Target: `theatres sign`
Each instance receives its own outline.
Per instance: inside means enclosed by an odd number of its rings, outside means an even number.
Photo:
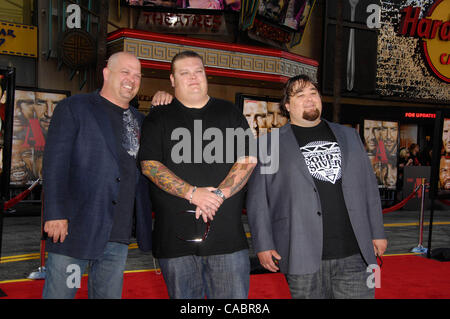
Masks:
[[[421,7],[414,7],[410,6],[406,7],[402,10],[403,16],[398,32],[401,35],[412,37],[417,37],[421,39],[423,52],[426,61],[429,67],[436,76],[443,81],[450,83],[450,48],[449,44],[450,38],[450,22],[449,18],[450,6],[450,0],[436,0],[423,18],[420,18]]]
[[[164,33],[187,34],[203,34],[226,35],[227,31],[225,18],[223,14],[211,15],[188,13],[153,12],[141,11],[139,19],[136,28],[142,30]]]

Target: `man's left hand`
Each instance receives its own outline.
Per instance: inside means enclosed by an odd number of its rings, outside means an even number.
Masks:
[[[169,93],[165,91],[157,91],[154,95],[152,99],[151,104],[153,106],[166,105],[171,103],[173,99],[173,96]]]

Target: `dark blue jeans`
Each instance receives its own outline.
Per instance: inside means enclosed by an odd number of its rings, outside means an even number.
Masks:
[[[322,260],[320,268],[316,273],[301,275],[285,275],[288,283],[292,298],[297,299],[373,299],[375,295],[375,289],[368,287],[367,280],[371,273],[367,271],[367,267],[360,254],[338,259]]]
[[[161,269],[168,291],[169,297],[173,299],[204,299],[205,295],[209,299],[244,299],[248,298],[250,271],[250,263],[248,250],[243,250],[229,254],[205,256],[198,256],[192,255],[175,258],[166,258],[158,259]]]
[[[88,290],[88,295],[89,299],[119,299],[122,297],[123,273],[125,268],[128,251],[128,245],[113,242],[109,242],[106,246],[103,255],[95,260],[79,259],[59,254],[49,253],[46,265],[46,277],[43,292],[43,299],[73,299],[78,289],[81,277],[89,265]]]

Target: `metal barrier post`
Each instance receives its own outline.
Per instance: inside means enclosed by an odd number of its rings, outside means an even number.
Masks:
[[[37,271],[30,273],[30,275],[26,278],[31,279],[40,280],[45,279],[46,275],[45,260],[45,236],[43,224],[44,198],[44,193],[42,190],[41,199],[41,236],[40,241],[41,239],[40,246],[40,266]]]
[[[428,243],[427,254],[427,258],[431,259],[431,254],[432,248],[431,250],[432,238],[432,228],[433,224],[434,206],[434,199],[431,200],[431,205],[429,221],[429,226]]]
[[[422,178],[422,185],[421,183],[422,190],[421,207],[419,219],[419,241],[418,246],[412,249],[411,252],[416,253],[423,253],[423,254],[427,253],[427,249],[423,247],[423,231],[424,211],[425,191],[425,178]]]

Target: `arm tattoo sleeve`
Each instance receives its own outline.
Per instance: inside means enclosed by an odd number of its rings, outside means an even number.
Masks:
[[[221,183],[218,187],[220,189],[228,194],[228,198],[232,196],[242,189],[247,182],[252,172],[256,165],[257,164],[245,163],[235,163],[229,172],[227,176]]]
[[[141,164],[142,169],[142,173],[146,176],[156,185],[161,189],[173,195],[184,198],[188,192],[191,186],[187,183],[178,177],[164,165],[157,161],[142,161]]]

